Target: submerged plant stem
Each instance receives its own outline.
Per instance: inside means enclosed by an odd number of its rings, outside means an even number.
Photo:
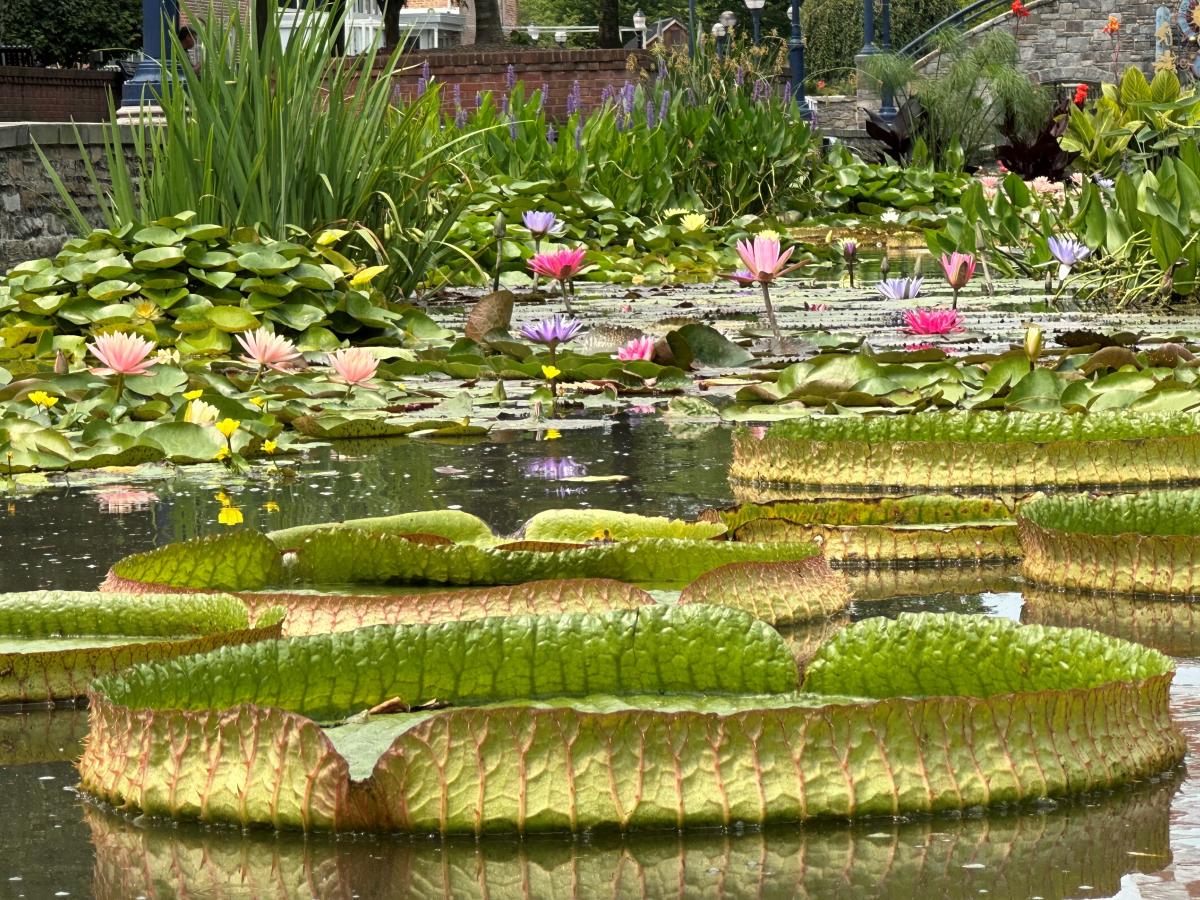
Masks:
[[[781,334],[778,326],[769,292],[769,285],[765,282],[760,282],[768,320],[774,338],[778,341],[782,340]]]

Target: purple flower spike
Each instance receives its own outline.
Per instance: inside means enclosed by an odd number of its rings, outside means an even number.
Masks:
[[[519,333],[527,340],[554,348],[575,338],[582,328],[582,322],[576,319],[556,314],[550,318],[543,319],[536,323],[522,325]]]
[[[516,82],[516,75],[514,65],[509,64],[506,70],[505,81],[507,89],[511,91],[514,87]]]

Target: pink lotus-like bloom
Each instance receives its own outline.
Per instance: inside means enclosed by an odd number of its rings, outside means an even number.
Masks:
[[[155,348],[155,343],[136,335],[132,335],[121,332],[115,332],[98,336],[94,343],[86,346],[104,366],[91,369],[93,374],[107,376],[112,375],[121,377],[146,374],[151,363],[146,360]]]
[[[964,331],[962,314],[954,309],[947,310],[941,309],[918,308],[911,310],[906,310],[904,316],[906,325],[905,332],[914,335],[946,335],[958,333]]]
[[[275,334],[264,327],[260,327],[256,330],[245,334],[237,334],[236,339],[246,353],[241,360],[257,365],[261,368],[270,368],[280,372],[286,369],[287,365],[301,355],[294,343],[286,338]]]
[[[652,337],[643,335],[628,342],[617,351],[616,359],[623,361],[643,360],[647,361],[652,360],[656,343]]]
[[[953,292],[953,308],[956,310],[959,292],[969,283],[975,272],[976,260],[973,254],[956,252],[948,255],[942,254],[940,261],[946,280]]]
[[[142,490],[135,490],[125,486],[102,491],[97,494],[97,502],[101,513],[108,514],[125,514],[146,509],[160,498],[155,492]]]
[[[778,239],[756,235],[752,241],[738,241],[737,251],[746,268],[760,284],[769,283],[795,269],[800,267],[803,263],[796,263],[790,266],[785,265],[796,248],[794,246],[781,253]]]
[[[351,386],[361,386],[375,377],[379,363],[378,358],[366,347],[355,347],[336,350],[328,355],[328,363],[336,372],[336,380]]]
[[[573,278],[581,269],[586,252],[585,248],[578,248],[573,250],[565,249],[536,254],[530,260],[529,266],[537,274],[562,282],[566,282]]]

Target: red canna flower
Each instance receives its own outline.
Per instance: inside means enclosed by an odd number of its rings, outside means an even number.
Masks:
[[[1116,15],[1109,14],[1107,24],[1101,29],[1103,33],[1110,35],[1115,35],[1119,32],[1121,25],[1120,21]]]
[[[1087,99],[1089,89],[1086,84],[1081,83],[1076,86],[1073,102],[1077,106],[1083,106]]]
[[[1028,17],[1030,13],[1022,1],[1023,0],[1013,0],[1011,6],[1011,10],[1014,16],[1018,18],[1023,18]]]

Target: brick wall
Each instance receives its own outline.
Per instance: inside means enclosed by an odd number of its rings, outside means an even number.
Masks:
[[[74,70],[0,67],[0,122],[23,121],[99,121],[108,119],[110,91],[118,97],[122,77],[117,73]]]
[[[476,92],[489,90],[497,94],[505,93],[508,66],[512,66],[517,80],[524,83],[527,94],[549,84],[546,106],[549,118],[565,118],[568,96],[575,81],[579,81],[583,107],[588,109],[596,107],[606,86],[619,87],[628,79],[635,77],[628,66],[646,68],[650,66],[650,56],[647,52],[618,49],[592,50],[524,50],[473,52],[465,49],[457,52],[411,53],[401,58],[402,72],[394,78],[395,84],[393,95],[395,101],[409,101],[416,96],[423,65],[427,62],[434,79],[443,85],[442,102],[446,111],[453,112],[453,86],[459,84],[464,107],[474,109]]]

